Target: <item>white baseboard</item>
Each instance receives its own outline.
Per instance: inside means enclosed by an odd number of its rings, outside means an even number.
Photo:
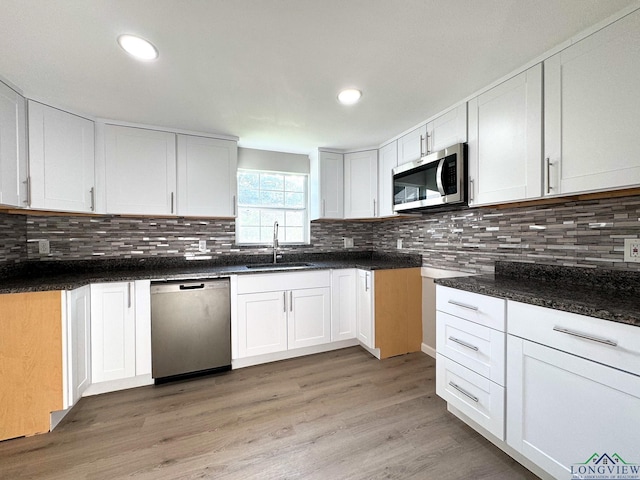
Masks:
[[[151,374],[147,374],[120,380],[109,381],[92,384],[86,389],[82,395],[83,397],[101,394],[116,391],[154,384]]]
[[[424,343],[422,343],[421,346],[421,351],[426,354],[430,356],[435,359],[436,357],[436,350],[433,348],[429,346]]]
[[[232,369],[237,369],[271,362],[283,360],[340,349],[359,345],[358,339],[349,339],[310,347],[300,348],[274,353],[254,356],[250,357],[234,359],[232,361]]]

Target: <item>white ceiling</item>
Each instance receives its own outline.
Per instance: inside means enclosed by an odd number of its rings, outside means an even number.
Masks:
[[[239,136],[240,146],[304,153],[319,147],[348,149],[376,145],[421,122],[526,63],[565,40],[638,0],[0,0],[0,75],[21,88],[25,95],[61,107],[103,118]],[[125,55],[115,41],[120,33],[135,33],[152,41],[160,51],[159,60],[142,64]],[[347,108],[337,103],[336,94],[344,87],[356,87],[364,91],[361,103]]]

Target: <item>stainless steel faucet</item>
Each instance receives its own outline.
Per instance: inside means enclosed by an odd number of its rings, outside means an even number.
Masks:
[[[277,249],[279,244],[278,243],[278,228],[279,226],[278,221],[274,221],[273,234],[273,264],[277,263]]]

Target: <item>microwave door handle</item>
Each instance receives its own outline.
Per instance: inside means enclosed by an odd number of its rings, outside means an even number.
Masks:
[[[446,158],[443,158],[439,160],[439,161],[436,173],[436,183],[439,191],[442,196],[445,196],[445,192],[442,179],[443,170],[445,159]]]

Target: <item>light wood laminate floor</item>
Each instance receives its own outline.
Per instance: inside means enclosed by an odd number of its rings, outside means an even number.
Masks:
[[[201,479],[438,479],[535,479],[535,476],[446,411],[446,403],[435,394],[435,361],[421,352],[378,361],[358,346],[347,349],[233,371],[225,374],[155,387],[151,386],[82,399],[53,433],[0,442],[0,479]]]

